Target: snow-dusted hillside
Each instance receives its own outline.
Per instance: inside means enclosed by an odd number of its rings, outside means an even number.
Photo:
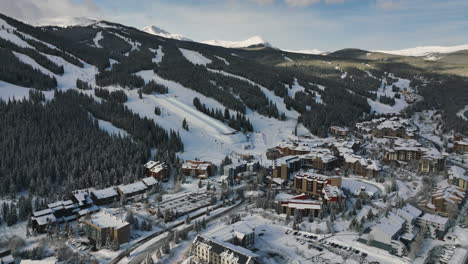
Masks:
[[[253,36],[253,37],[240,41],[231,41],[217,40],[213,40],[203,41],[202,43],[214,46],[219,46],[227,48],[245,48],[249,47],[258,46],[273,47],[270,43],[259,36]]]
[[[158,27],[154,25],[150,26],[147,26],[143,28],[143,31],[150,34],[166,38],[174,39],[184,41],[192,41],[192,40],[186,37],[179,34],[176,34],[170,33],[161,28]]]
[[[405,49],[399,50],[378,50],[374,52],[378,52],[404,56],[426,56],[435,53],[440,53],[444,54],[446,53],[450,53],[462,50],[468,50],[468,44],[464,44],[466,45],[452,46],[425,46]]]
[[[317,49],[306,49],[304,50],[285,50],[283,51],[294,53],[304,54],[319,55],[324,53],[324,52]]]

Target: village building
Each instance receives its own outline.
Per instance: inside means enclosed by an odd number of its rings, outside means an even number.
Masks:
[[[365,243],[371,246],[385,250],[393,254],[398,256],[402,256],[406,254],[407,248],[405,244],[400,240],[401,236],[404,232],[404,227],[407,221],[393,212],[390,212],[387,216],[379,220],[377,224],[371,227],[370,232],[361,236],[358,240],[360,242]]]
[[[9,249],[0,249],[0,264],[14,264],[15,262],[15,261],[11,253],[11,250]]]
[[[422,173],[428,174],[429,173],[438,173],[444,171],[445,171],[446,165],[446,160],[444,155],[440,153],[437,149],[433,148],[424,152],[418,164],[418,171]]]
[[[108,244],[110,244],[119,246],[130,241],[130,224],[123,220],[104,211],[101,211],[83,220],[84,228],[85,232],[90,240],[94,245],[97,249],[99,249],[105,246],[112,246]]]
[[[344,169],[351,173],[369,178],[373,178],[379,175],[381,168],[380,162],[376,160],[367,159],[355,154],[349,154],[344,156]]]
[[[153,177],[150,176],[150,177],[143,178],[141,181],[142,182],[146,185],[148,189],[150,189],[157,185],[158,185],[158,181]]]
[[[104,189],[98,190],[94,190],[91,192],[91,196],[93,200],[96,205],[102,205],[109,204],[118,200],[119,199],[119,195],[117,191],[116,191],[114,187],[109,187]]]
[[[454,185],[446,185],[442,186],[438,186],[433,192],[431,197],[431,201],[426,206],[434,212],[434,213],[452,218],[455,218],[458,214],[458,209],[463,203],[465,199],[465,190],[461,188]]]
[[[137,182],[125,185],[121,185],[116,188],[118,193],[122,197],[128,198],[145,193],[148,189],[148,187],[142,181],[138,181],[140,182]]]
[[[349,133],[349,129],[346,127],[335,126],[331,126],[329,130],[330,134],[336,136],[342,136],[340,137],[347,136]]]
[[[294,196],[288,195],[277,198],[277,200],[281,209],[281,213],[289,215],[293,215],[296,213],[296,209],[300,211],[302,216],[307,216],[318,217],[322,209],[323,202],[321,198],[315,199],[310,199],[309,195],[303,194]]]
[[[401,236],[401,239],[408,243],[405,245],[408,245],[412,241],[413,241],[419,231],[419,230],[416,226],[418,223],[418,217],[422,216],[422,211],[415,207],[411,205],[408,204],[403,207],[394,211],[397,215],[405,220],[405,224],[403,226],[403,232]]]
[[[169,175],[169,170],[167,165],[163,162],[149,161],[144,166],[146,175],[149,177],[153,177],[156,179],[160,180],[165,181],[168,179]]]
[[[304,173],[300,172],[295,175],[294,179],[293,190],[299,193],[304,193],[316,197],[322,196],[323,188],[328,185],[335,186],[341,188],[342,179],[341,176],[327,176],[314,173]]]
[[[300,144],[293,142],[282,142],[275,148],[280,151],[281,155],[282,156],[299,155],[303,155],[308,153],[311,151],[311,147],[308,144],[304,143],[300,143]]]
[[[454,142],[454,150],[455,152],[464,154],[468,153],[468,141],[463,140],[459,140]]]
[[[293,157],[287,156],[289,157],[285,157],[275,160],[271,169],[272,171],[272,178],[280,178],[284,180],[289,180],[291,174],[300,170],[302,166],[302,161],[300,157],[296,156],[291,156]]]
[[[459,187],[466,191],[468,191],[468,171],[458,166],[451,166],[448,171],[449,177],[449,181],[450,183]]]
[[[32,229],[37,231],[37,232],[41,233],[45,232],[48,225],[56,222],[57,220],[52,210],[48,208],[48,209],[41,210],[39,211],[33,212],[33,215],[31,217],[32,225]]]
[[[449,219],[445,217],[440,217],[442,216],[426,213],[423,216],[419,217],[418,222],[422,232],[427,232],[429,233],[431,238],[443,238],[446,232],[449,227]]]
[[[227,242],[239,246],[246,248],[249,248],[253,246],[255,242],[255,229],[251,227],[246,223],[242,221],[240,221],[233,224],[226,226],[221,227],[214,230],[204,235],[209,238],[224,242]]]
[[[332,170],[338,166],[338,160],[332,153],[331,149],[321,148],[312,148],[311,153],[307,154],[300,157],[302,161],[302,167],[309,169],[313,169],[323,171],[328,171]]]
[[[80,191],[76,191],[72,192],[72,195],[71,200],[76,204],[77,204],[80,209],[83,209],[88,208],[94,205],[94,203],[90,193],[86,190],[78,190]]]
[[[185,161],[182,165],[182,171],[184,175],[202,178],[206,178],[215,175],[216,171],[216,167],[213,163],[206,161],[201,161],[187,160],[189,161]]]
[[[219,264],[230,264],[234,263],[239,264],[257,264],[258,255],[247,249],[240,246],[237,246],[228,242],[225,242],[200,235],[197,235],[192,243],[193,247],[192,254],[194,256],[196,263]]]

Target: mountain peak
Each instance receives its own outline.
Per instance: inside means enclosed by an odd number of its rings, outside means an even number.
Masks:
[[[217,40],[213,40],[203,41],[202,43],[215,46],[219,46],[227,48],[240,48],[257,47],[261,46],[268,47],[273,47],[270,43],[259,36],[254,36],[245,40],[239,41],[231,41]]]
[[[162,37],[167,38],[185,41],[192,41],[191,39],[187,38],[186,37],[179,34],[174,34],[170,33],[163,29],[155,25],[150,25],[152,26],[147,26],[143,28],[143,31],[150,34]]]

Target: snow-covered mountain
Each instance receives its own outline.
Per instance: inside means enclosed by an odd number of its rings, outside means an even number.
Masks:
[[[253,36],[253,37],[240,41],[233,41],[215,40],[211,40],[200,42],[202,43],[215,46],[219,46],[227,48],[243,48],[259,46],[272,47],[270,43],[259,36]]]
[[[92,18],[82,17],[73,17],[67,16],[65,17],[44,18],[34,22],[33,24],[37,26],[55,26],[59,27],[78,26],[88,26],[94,24],[98,22],[98,20]]]
[[[143,31],[150,34],[166,38],[174,39],[184,41],[192,41],[192,40],[186,37],[179,34],[173,34],[166,31],[165,30],[154,25],[150,26],[147,26],[143,28]]]
[[[462,50],[468,50],[468,44],[464,44],[466,45],[452,46],[425,46],[405,49],[399,50],[378,50],[374,52],[377,52],[405,56],[426,56],[435,53],[450,53]]]

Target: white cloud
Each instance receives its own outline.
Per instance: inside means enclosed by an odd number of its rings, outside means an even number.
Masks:
[[[303,7],[307,6],[320,2],[320,0],[285,0],[285,3],[290,6],[293,7]]]
[[[386,10],[393,10],[400,9],[402,5],[402,1],[400,0],[377,0],[376,2],[376,6],[379,8]]]
[[[284,0],[285,3],[291,7],[304,7],[308,6],[321,2],[323,2],[327,4],[338,4],[343,3],[347,0]]]
[[[276,2],[276,0],[250,0],[248,1],[253,2],[260,5],[268,5],[272,4]]]
[[[93,0],[84,0],[80,1],[68,0],[2,0],[0,7],[0,13],[2,13],[27,22],[36,22],[43,19],[70,16],[68,17],[85,16],[87,17],[92,16],[96,16],[100,11],[96,4]]]

